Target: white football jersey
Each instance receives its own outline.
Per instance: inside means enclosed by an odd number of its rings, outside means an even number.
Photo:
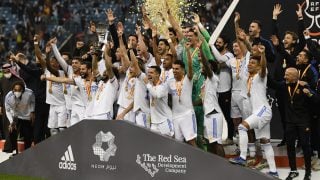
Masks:
[[[163,83],[160,84],[155,86],[154,86],[150,84],[147,84],[147,88],[149,92],[150,100],[150,107],[151,123],[156,124],[158,124],[164,122],[168,120],[172,120],[172,112],[169,106],[168,105],[168,91],[167,84]]]
[[[47,88],[46,91],[46,103],[52,105],[58,105],[56,106],[64,105],[65,107],[66,103],[64,94],[65,86],[63,83],[59,83],[48,81],[46,83]],[[48,77],[50,77],[54,76],[46,69],[45,71],[45,75]],[[60,77],[64,77],[64,72],[60,70],[59,69],[59,73]],[[51,88],[52,92],[49,92]]]
[[[186,76],[184,76],[184,77],[181,81],[181,82],[178,82],[174,79],[168,81],[169,94],[173,95],[172,96],[172,109],[173,117],[178,116],[185,114],[185,112],[190,110],[192,112],[194,111],[192,101],[192,91],[193,81],[191,80]],[[181,94],[179,94],[179,90],[181,89]]]
[[[95,116],[108,113],[109,112],[110,112],[112,117],[113,115],[113,105],[116,100],[116,96],[118,87],[119,85],[117,80],[115,76],[113,78],[108,80],[106,83],[102,81],[100,81],[98,85],[98,89],[93,100],[94,103],[91,116],[92,115]]]
[[[136,112],[140,110],[145,113],[150,113],[149,101],[149,97],[147,88],[144,82],[145,77],[146,79],[146,75],[145,73],[141,73],[141,75],[137,78],[136,78],[134,94],[134,104],[133,111]]]
[[[120,92],[119,94],[118,103],[121,107],[126,108],[132,103],[134,98],[134,94],[136,78],[134,77],[130,77],[129,74],[129,70],[128,68],[126,75],[126,76],[121,86]]]
[[[218,113],[222,112],[218,102],[217,92],[217,88],[219,81],[218,77],[214,74],[212,78],[207,78],[204,83],[201,89],[201,95],[202,95],[204,111],[205,115],[212,113],[215,109]]]
[[[249,84],[251,81],[251,85],[248,84],[247,86],[247,92],[249,91],[248,88],[250,86],[251,86],[250,90],[250,94],[249,99],[251,103],[252,108],[252,112],[254,112],[262,106],[270,107],[269,102],[267,98],[267,76],[263,78],[261,78],[259,74],[255,74],[249,82],[247,81]]]

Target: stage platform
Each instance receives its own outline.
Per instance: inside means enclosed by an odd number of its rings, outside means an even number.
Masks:
[[[227,160],[193,147],[187,144],[178,142],[173,139],[156,134],[148,130],[123,121],[100,121],[86,120],[74,126],[59,134],[48,139],[34,147],[8,160],[10,154],[0,152],[0,174],[10,174],[37,177],[48,179],[111,179],[119,180],[128,179],[132,180],[157,179],[167,179],[184,180],[205,179],[230,180],[237,179],[258,180],[273,179],[263,173],[268,169],[258,171],[230,164]],[[280,178],[285,178],[289,171],[286,165],[287,160],[284,147],[279,148],[275,147],[276,160],[279,168]],[[228,156],[232,156],[236,146],[224,146]],[[313,172],[312,180],[320,179],[320,172]],[[303,158],[298,153],[298,161],[301,166]],[[300,168],[300,179],[303,179],[304,172]]]

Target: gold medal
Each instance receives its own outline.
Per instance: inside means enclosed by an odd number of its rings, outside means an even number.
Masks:
[[[251,90],[253,78],[255,75],[256,74],[250,74],[247,80],[247,96],[250,97],[251,97]]]
[[[184,77],[184,75],[181,80],[182,81],[176,81],[175,84],[176,89],[178,97],[179,97],[179,102],[181,102],[180,98],[182,91]]]
[[[152,98],[151,102],[151,106],[155,106],[155,98]]]
[[[292,87],[288,86],[288,92],[291,100],[291,104],[293,104],[293,98],[296,93],[296,92],[298,89],[299,85],[299,81],[298,81],[293,91],[294,92],[291,92],[291,88]]]

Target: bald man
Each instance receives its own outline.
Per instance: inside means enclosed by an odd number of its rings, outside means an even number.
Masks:
[[[290,166],[291,170],[286,180],[290,180],[295,178],[299,176],[296,165],[296,161],[295,144],[297,138],[298,138],[303,150],[305,165],[305,175],[304,180],[308,180],[311,179],[311,157],[310,134],[310,122],[311,118],[309,114],[309,108],[310,102],[317,100],[316,94],[309,89],[305,82],[299,81],[299,71],[295,68],[288,68],[285,72],[284,78],[286,82],[285,83],[273,82],[269,84],[279,90],[284,91],[285,97],[286,127],[285,133],[287,138],[286,140],[287,146],[287,152]]]

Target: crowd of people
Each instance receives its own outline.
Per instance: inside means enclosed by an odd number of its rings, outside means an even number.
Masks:
[[[283,140],[278,146],[286,145],[290,168],[287,180],[293,179],[299,175],[296,165],[296,140],[303,150],[305,165],[305,180],[311,179],[312,169],[320,171],[320,128],[318,107],[320,102],[318,77],[320,56],[319,45],[311,39],[303,23],[303,8],[299,3],[296,11],[297,17],[298,32],[286,31],[283,39],[279,34],[277,19],[282,10],[281,5],[276,3],[273,10],[272,33],[271,39],[260,36],[261,24],[258,19],[251,22],[247,33],[239,26],[240,14],[235,12],[234,19],[236,39],[232,41],[225,35],[221,34],[214,43],[210,41],[211,37],[198,14],[194,13],[189,18],[191,23],[178,23],[168,5],[162,15],[166,28],[160,32],[150,19],[144,6],[141,7],[142,24],[137,24],[134,32],[126,35],[124,23],[117,21],[112,8],[105,11],[108,28],[111,38],[100,42],[95,21],[89,23],[88,39],[78,39],[72,52],[60,52],[57,46],[58,39],[52,36],[41,50],[41,37],[36,33],[33,38],[35,63],[21,52],[9,54],[2,68],[3,76],[0,81],[2,123],[1,124],[1,136],[6,140],[3,152],[11,152],[17,148],[17,136],[23,137],[26,148],[62,131],[84,119],[103,120],[125,120],[158,133],[206,150],[223,157],[225,156],[224,145],[234,144],[233,137],[238,136],[239,156],[229,159],[231,163],[249,167],[262,168],[269,167],[269,175],[278,177],[273,148],[270,141],[270,122],[272,118],[272,110],[267,97],[268,89],[275,89],[284,132]],[[256,157],[256,144],[261,146],[263,159],[259,162]],[[227,138],[223,139],[223,134],[227,134]],[[230,44],[233,50],[227,49]]]

